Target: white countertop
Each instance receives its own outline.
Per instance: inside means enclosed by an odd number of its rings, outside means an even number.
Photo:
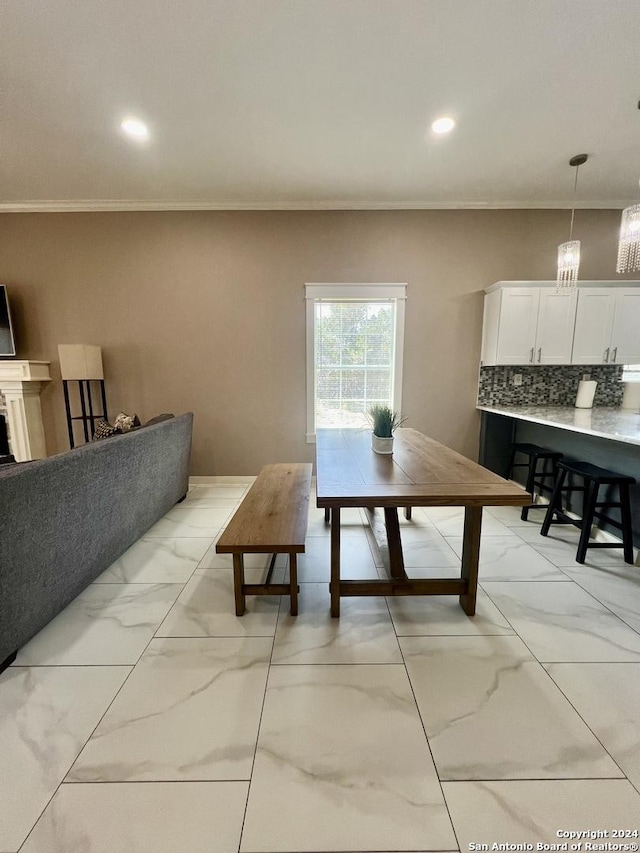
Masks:
[[[568,406],[505,406],[501,407],[478,405],[479,410],[576,432],[626,443],[640,445],[640,412],[615,408],[600,407],[589,409],[579,409]]]

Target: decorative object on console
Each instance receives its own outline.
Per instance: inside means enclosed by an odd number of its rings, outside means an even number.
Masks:
[[[61,373],[63,384],[70,448],[75,447],[74,422],[78,421],[82,423],[85,442],[88,442],[94,433],[97,422],[101,419],[108,421],[101,346],[77,344],[64,344],[58,346]],[[81,415],[72,416],[69,388],[69,382],[77,382]],[[102,412],[94,411],[94,404],[92,394],[92,383],[98,383],[101,398]]]
[[[623,273],[640,270],[640,203],[624,208],[622,213],[616,272]]]
[[[570,226],[569,240],[558,246],[557,292],[568,292],[575,288],[577,284],[580,259],[580,240],[572,240],[575,211],[575,199],[577,187],[579,167],[588,160],[588,154],[580,154],[571,158],[568,164],[576,169],[574,185],[574,194]]]
[[[389,406],[377,404],[370,408],[369,413],[373,428],[372,433],[372,448],[374,452],[383,455],[389,455],[393,453],[393,432],[405,422],[407,418],[402,418],[399,413],[393,411]]]

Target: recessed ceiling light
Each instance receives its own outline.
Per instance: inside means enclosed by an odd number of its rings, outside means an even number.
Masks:
[[[439,134],[445,134],[450,132],[455,127],[456,123],[454,119],[448,116],[443,116],[433,121],[431,128],[434,133]]]
[[[139,119],[131,118],[127,118],[122,121],[120,126],[122,131],[128,136],[139,141],[146,141],[149,137],[149,131],[147,125]]]

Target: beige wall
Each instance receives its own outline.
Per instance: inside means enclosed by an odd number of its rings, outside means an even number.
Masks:
[[[556,244],[568,236],[569,211],[369,211],[267,212],[208,212],[0,214],[0,282],[9,285],[19,357],[51,360],[54,380],[42,395],[49,454],[68,448],[57,352],[58,343],[91,343],[103,346],[109,413],[136,411],[144,420],[162,411],[195,411],[192,474],[254,474],[267,462],[311,460],[313,448],[305,443],[305,282],[395,281],[408,283],[403,406],[409,424],[475,459],[478,439],[478,416],[474,408],[480,343],[483,289],[497,280],[555,278]],[[577,211],[575,231],[583,243],[582,279],[613,279],[620,213],[616,211]]]

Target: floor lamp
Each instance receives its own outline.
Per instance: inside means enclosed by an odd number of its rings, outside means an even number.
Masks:
[[[58,345],[61,373],[63,385],[69,439],[71,448],[75,447],[74,421],[82,422],[85,443],[93,437],[96,422],[100,419],[108,419],[101,350],[101,346],[76,344]],[[72,415],[70,397],[70,383],[77,383],[80,411],[80,415]],[[101,411],[96,410],[92,393],[97,384],[99,388]]]

